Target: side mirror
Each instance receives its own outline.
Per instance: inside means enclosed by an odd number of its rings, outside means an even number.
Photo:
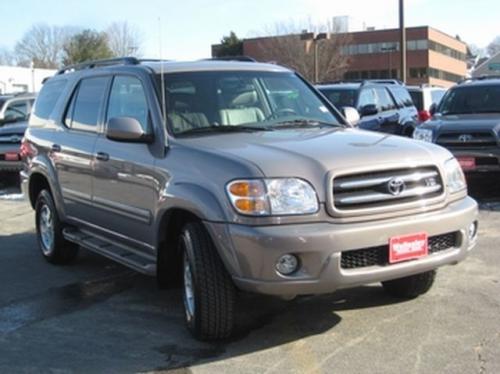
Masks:
[[[346,120],[350,125],[354,126],[358,125],[360,118],[359,112],[354,108],[352,107],[342,107],[342,112]]]
[[[137,119],[129,117],[114,117],[109,119],[107,123],[106,133],[106,137],[111,140],[126,142],[149,143],[153,140],[153,136],[144,132],[141,125]]]
[[[437,105],[438,104],[434,103],[430,106],[429,111],[429,112],[431,115],[432,117],[437,111]]]
[[[378,113],[378,109],[375,104],[368,104],[361,107],[360,112],[360,116],[362,117],[367,116],[374,115]]]

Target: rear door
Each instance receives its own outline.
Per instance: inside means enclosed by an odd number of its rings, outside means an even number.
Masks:
[[[399,125],[400,121],[400,114],[396,104],[394,102],[386,88],[382,86],[375,88],[376,95],[377,99],[377,105],[381,118],[380,127],[377,131],[394,134],[399,134],[401,129]]]
[[[373,87],[367,87],[360,90],[358,101],[357,108],[361,115],[361,119],[358,126],[363,129],[375,131],[379,131],[382,120],[381,113],[377,113],[369,115],[363,115],[363,108],[369,105],[377,106],[377,101],[375,91]]]
[[[76,87],[66,107],[63,122],[66,131],[56,134],[52,148],[53,159],[57,172],[60,186],[65,204],[66,214],[69,219],[81,222],[92,222],[93,217],[92,200],[92,174],[94,149],[100,124],[100,120],[105,100],[105,92],[110,80],[109,76],[83,78]]]
[[[94,222],[102,233],[110,238],[147,251],[152,249],[153,234],[152,221],[155,206],[154,193],[157,181],[154,170],[153,144],[125,142],[110,140],[102,133],[97,140],[94,153],[93,202],[95,209]],[[150,98],[147,94],[148,82],[141,80],[141,77],[133,75],[115,75],[110,87],[107,106],[104,117],[104,122],[116,117],[128,117],[135,118],[139,122],[146,133],[153,133],[150,109],[152,103]]]

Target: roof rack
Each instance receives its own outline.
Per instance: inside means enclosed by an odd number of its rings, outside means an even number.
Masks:
[[[384,84],[399,85],[403,85],[405,84],[401,81],[396,79],[353,79],[349,80],[343,79],[338,80],[328,81],[317,83],[320,84],[340,84],[357,83],[362,85],[371,84]]]
[[[202,59],[202,61],[232,61],[251,62],[257,62],[257,60],[251,57],[247,56],[239,55],[241,56],[228,56],[214,57],[210,58]]]
[[[491,79],[500,79],[500,75],[480,75],[482,76],[475,77],[471,77],[465,78],[456,83],[458,84],[461,84],[474,81],[479,81]]]
[[[59,70],[55,75],[60,75],[68,72],[86,69],[92,69],[98,67],[102,67],[116,65],[135,65],[140,64],[140,60],[134,57],[119,57],[121,58],[116,58],[99,60],[86,62],[83,63],[66,66]]]
[[[363,84],[371,83],[388,84],[399,85],[403,85],[405,84],[401,81],[397,79],[366,79],[368,80],[364,80]]]

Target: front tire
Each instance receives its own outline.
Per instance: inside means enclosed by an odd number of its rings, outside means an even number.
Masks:
[[[399,298],[410,299],[415,298],[429,291],[431,288],[434,282],[436,274],[436,270],[432,270],[427,272],[393,280],[382,282],[384,290],[392,296]]]
[[[49,262],[53,264],[67,264],[74,260],[78,252],[78,246],[64,239],[62,232],[62,225],[60,221],[50,192],[46,190],[42,190],[38,195],[35,206],[36,228],[38,245],[44,258]]]
[[[198,222],[192,222],[185,225],[181,232],[179,243],[183,256],[182,266],[183,272],[183,298],[186,324],[191,333],[200,340],[210,340],[223,339],[230,336],[233,328],[235,293],[235,289],[230,276],[227,272],[208,233],[202,224]]]

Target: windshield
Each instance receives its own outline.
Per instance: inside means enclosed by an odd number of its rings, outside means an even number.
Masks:
[[[490,85],[480,85],[482,86],[458,87],[449,91],[444,97],[441,102],[438,110],[442,115],[451,114],[463,114],[486,113],[500,113],[500,85],[496,86]]]
[[[285,124],[292,126],[340,125],[339,119],[329,110],[318,96],[300,79],[294,73],[248,71],[212,71],[208,72],[165,73],[166,102],[168,125],[175,135],[222,131],[259,131],[283,128]]]
[[[327,98],[330,102],[338,108],[347,107],[356,107],[356,100],[357,90],[353,89],[338,89],[324,88],[320,88],[320,90]]]

